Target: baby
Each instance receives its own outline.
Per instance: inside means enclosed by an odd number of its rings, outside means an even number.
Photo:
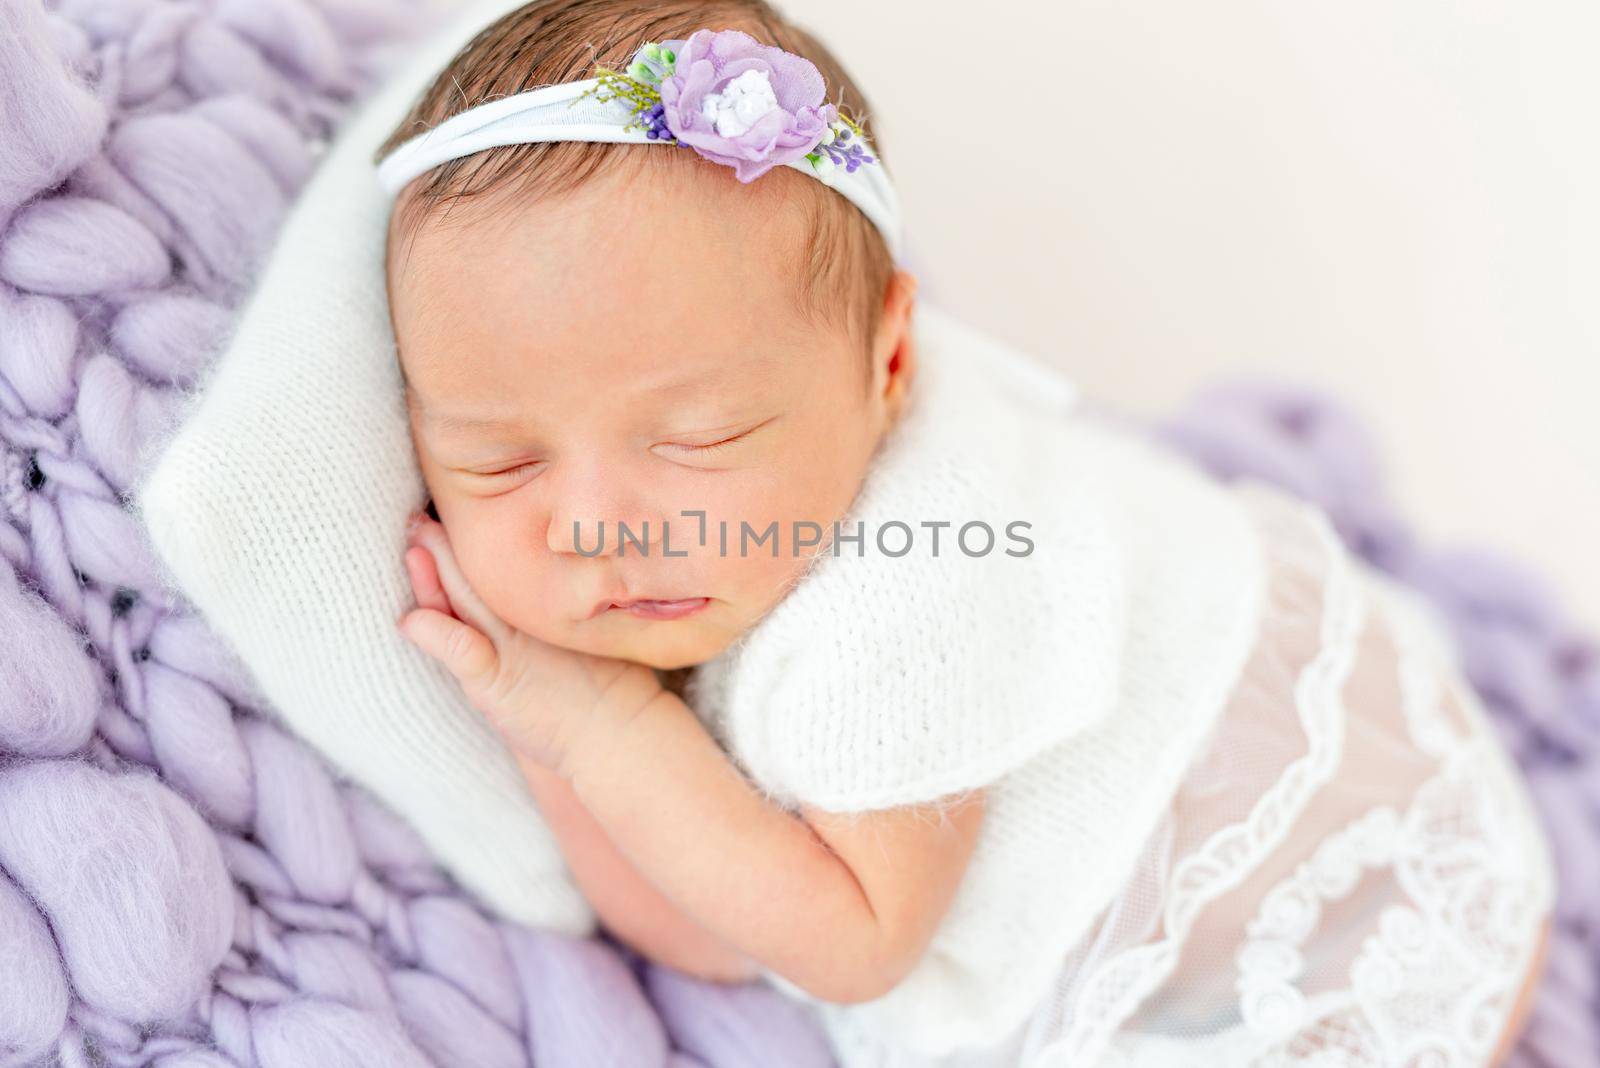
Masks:
[[[1260,485],[1230,489],[1077,408],[1065,380],[915,304],[917,280],[901,266],[884,162],[859,91],[828,50],[759,0],[535,0],[483,30],[440,74],[380,156],[474,107],[599,76],[575,103],[623,107],[635,134],[597,122],[474,145],[468,133],[399,189],[389,230],[388,289],[415,449],[433,504],[414,520],[405,561],[419,605],[400,622],[405,636],[444,665],[515,752],[575,878],[608,928],[648,957],[711,980],[766,979],[815,1007],[845,1065],[1254,1064],[1498,1063],[1528,1007],[1549,907],[1548,856],[1524,794],[1425,610],[1339,549],[1323,516]]]

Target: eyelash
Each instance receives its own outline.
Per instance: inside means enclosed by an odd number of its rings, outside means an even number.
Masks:
[[[731,447],[750,434],[750,429],[735,436],[705,445],[687,445],[675,444],[674,447],[688,450],[701,455],[716,453]],[[531,461],[504,470],[481,473],[486,477],[496,479],[509,478],[539,465],[543,461]]]
[[[751,431],[746,431],[737,435],[715,442],[700,446],[688,445],[677,445],[674,447],[688,449],[698,454],[714,453],[730,447],[748,435]]]
[[[704,445],[687,445],[672,443],[671,447],[689,452],[699,456],[712,455],[731,448],[772,421],[768,419],[739,433],[724,439]]]
[[[498,479],[516,475],[526,470],[537,466],[542,461],[533,461],[514,466],[514,467],[498,471],[482,473],[487,477]]]

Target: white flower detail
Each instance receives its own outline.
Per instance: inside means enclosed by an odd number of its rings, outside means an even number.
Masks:
[[[747,70],[729,82],[721,93],[708,93],[701,98],[701,112],[714,125],[719,136],[736,137],[745,133],[767,114],[779,106],[768,72],[759,70]]]

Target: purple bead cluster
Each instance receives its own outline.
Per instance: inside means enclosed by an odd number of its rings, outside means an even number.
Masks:
[[[644,127],[647,138],[667,142],[674,142],[674,136],[667,126],[664,115],[664,105],[659,102],[639,114],[638,120]]]
[[[861,165],[875,162],[875,157],[866,154],[863,142],[859,139],[846,146],[853,136],[849,126],[841,126],[831,144],[819,144],[814,151],[828,154],[828,158],[837,166],[845,166],[847,173],[852,173]]]

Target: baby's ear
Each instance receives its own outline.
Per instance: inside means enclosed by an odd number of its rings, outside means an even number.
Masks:
[[[918,276],[903,268],[896,268],[891,275],[884,294],[884,306],[883,313],[885,318],[908,323],[915,304],[916,295],[920,285]]]
[[[913,320],[915,297],[919,282],[916,276],[902,269],[897,269],[891,277],[885,293],[876,357],[881,370],[882,397],[892,417],[896,416],[915,377],[917,358]]]

